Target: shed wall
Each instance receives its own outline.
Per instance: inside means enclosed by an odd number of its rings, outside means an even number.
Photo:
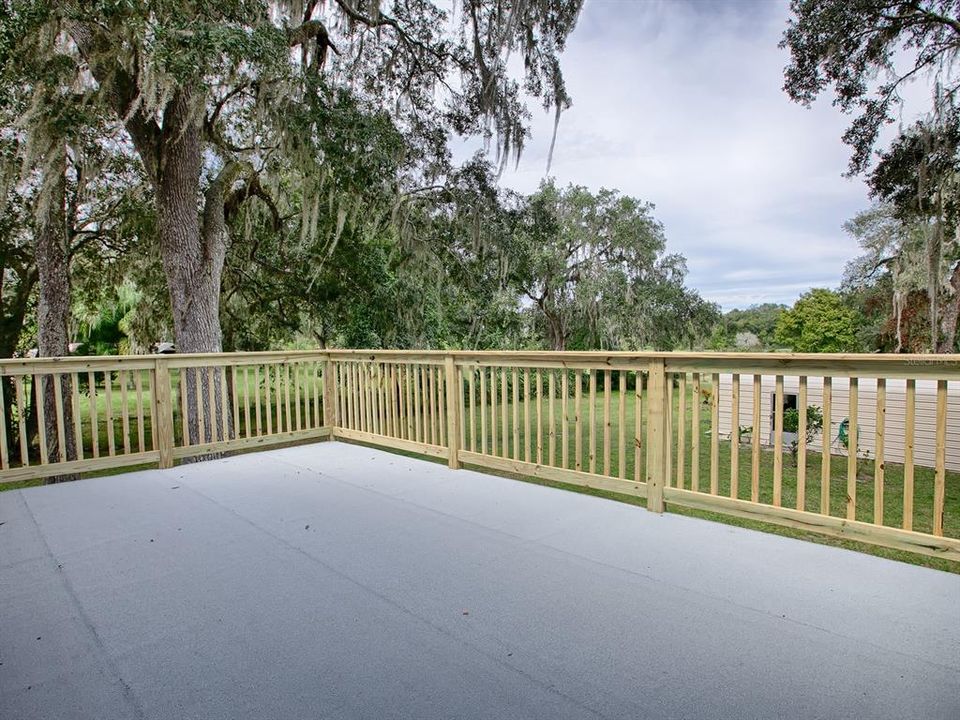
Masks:
[[[936,381],[917,379],[914,452],[916,465],[930,467],[935,466],[936,414]],[[888,379],[886,385],[885,461],[902,463],[904,459],[906,380]],[[877,410],[876,406],[877,380],[863,377],[859,382],[858,418],[860,454],[874,457]],[[946,468],[960,472],[960,384],[951,382],[948,386],[946,448]],[[845,378],[832,378],[832,408],[830,422],[830,445],[832,454],[847,455],[847,450],[839,440],[839,424],[849,416],[850,399],[849,380]],[[761,380],[760,421],[761,443],[766,446],[772,445],[772,416],[774,405],[775,377],[764,375]],[[728,439],[731,433],[732,387],[732,374],[721,374],[719,403],[720,415],[720,435]],[[753,413],[753,375],[740,375],[739,425],[751,425]],[[808,377],[808,405],[823,407],[823,377]],[[799,394],[799,380],[796,376],[784,376],[784,394]],[[822,440],[819,433],[808,447],[819,452]]]

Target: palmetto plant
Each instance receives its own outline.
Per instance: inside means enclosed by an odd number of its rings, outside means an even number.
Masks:
[[[80,354],[89,355],[107,355],[128,354],[132,351],[129,335],[129,324],[141,295],[132,285],[125,284],[118,287],[115,295],[104,298],[94,306],[81,306],[74,312],[79,322],[75,340],[80,344]]]

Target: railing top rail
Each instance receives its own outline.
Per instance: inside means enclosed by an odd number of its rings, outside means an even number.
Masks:
[[[674,351],[560,351],[538,350],[431,350],[421,349],[403,350],[381,349],[329,349],[323,351],[333,358],[348,357],[409,356],[442,357],[451,355],[460,360],[486,359],[490,358],[547,360],[556,358],[592,360],[610,358],[620,361],[662,359],[668,362],[679,359],[724,361],[730,364],[746,361],[772,361],[805,363],[828,362],[899,363],[960,365],[960,354],[903,354],[881,353],[826,353],[750,352]]]
[[[32,358],[10,358],[0,359],[0,376],[39,373],[76,372],[121,369],[149,369],[155,367],[157,355],[127,355],[125,356],[79,356]]]
[[[247,362],[259,362],[282,361],[288,359],[310,359],[323,360],[328,358],[327,350],[291,350],[289,351],[269,351],[214,353],[78,356],[30,358],[8,358],[0,359],[0,375],[11,375],[38,372],[43,373],[70,372],[92,370],[133,369],[146,369],[154,367],[159,360],[173,367],[186,366],[193,364],[211,364],[212,360],[224,364],[235,364]]]
[[[583,368],[635,369],[661,359],[669,372],[693,371],[848,376],[960,379],[960,354],[863,354],[720,352],[656,352],[638,351],[424,350],[316,349],[305,350],[155,355],[86,356],[0,359],[0,376],[39,373],[102,371],[121,369],[149,369],[160,361],[173,368],[208,365],[230,365],[308,360],[382,360],[436,364],[451,356],[460,365],[500,365]]]
[[[769,374],[795,374],[844,376],[960,379],[960,354],[871,354],[695,352],[557,351],[392,350],[333,350],[328,351],[331,359],[363,361],[377,359],[398,362],[418,362],[437,363],[451,354],[459,365],[500,365],[602,369],[636,369],[657,360],[663,361],[669,372],[699,371],[706,372],[731,372]]]
[[[155,356],[164,360],[171,368],[210,365],[235,365],[265,363],[280,363],[288,361],[323,361],[329,359],[329,353],[325,350],[264,351],[246,352],[214,353],[175,354]]]

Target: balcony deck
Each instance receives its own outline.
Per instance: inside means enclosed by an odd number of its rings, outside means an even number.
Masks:
[[[826,546],[769,535],[473,472],[351,445],[331,442],[0,494],[0,718],[257,718],[446,718],[692,718],[779,717],[957,718],[960,710],[960,577]]]

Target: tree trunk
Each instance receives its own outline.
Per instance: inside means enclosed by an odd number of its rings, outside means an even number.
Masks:
[[[175,343],[179,353],[222,351],[222,335],[219,314],[220,287],[226,248],[224,213],[224,195],[236,177],[238,164],[229,162],[201,199],[200,182],[203,164],[204,130],[203,90],[187,86],[179,87],[163,108],[161,124],[144,110],[136,77],[124,67],[108,59],[109,38],[94,23],[68,22],[69,32],[90,65],[92,73],[106,90],[106,96],[126,128],[155,190],[159,224],[159,242],[172,310]],[[213,418],[208,391],[211,373],[187,371],[180,382],[181,392],[186,390],[188,402],[188,425],[191,442],[199,442],[198,404],[205,410],[204,417]],[[215,402],[219,402],[223,389],[219,374],[214,373]],[[213,423],[206,422],[204,437],[209,442]],[[203,199],[203,227],[199,209]]]
[[[542,311],[546,322],[547,334],[547,340],[552,350],[557,351],[564,351],[565,347],[566,335],[563,320],[558,314],[552,312],[543,306]]]
[[[167,280],[173,318],[175,340],[178,352],[220,352],[222,340],[219,316],[219,292],[225,249],[224,241],[207,246],[202,235],[198,208],[202,159],[202,144],[200,118],[191,106],[189,92],[181,91],[167,104],[159,145],[160,156],[159,173],[156,183],[161,256]]]
[[[925,226],[927,259],[926,277],[929,302],[930,347],[932,351],[937,352],[940,345],[939,333],[940,321],[939,315],[940,305],[940,265],[942,248],[940,240],[940,233],[939,224],[931,231],[928,222]]]
[[[219,312],[221,281],[227,245],[227,236],[224,209],[225,195],[242,167],[235,163],[228,163],[209,186],[203,196],[202,219],[198,209],[203,147],[201,117],[192,107],[193,101],[188,91],[179,91],[166,107],[159,143],[160,160],[156,182],[161,256],[167,280],[173,318],[174,337],[178,353],[217,352],[222,351],[222,336]],[[189,370],[185,373],[190,443],[213,442],[231,437],[232,431],[229,421],[225,427],[218,411],[224,390],[221,373]],[[198,407],[207,420],[201,439]],[[210,401],[211,383],[213,387],[213,405]]]
[[[16,289],[5,298],[0,297],[2,312],[0,312],[0,357],[7,358],[13,357],[21,336],[37,275],[35,268],[14,267],[12,263],[4,262],[0,271],[17,279]],[[19,457],[19,435],[13,413],[8,410],[2,421],[6,423],[7,450],[10,457]],[[11,377],[5,377],[0,384],[0,390],[3,394],[4,407],[10,409],[16,405],[16,398]]]
[[[44,358],[69,355],[69,324],[70,308],[69,253],[65,218],[66,149],[63,144],[58,144],[47,164],[39,205],[38,228],[35,237],[35,255],[39,278],[39,294],[37,311],[38,329],[38,355]],[[39,443],[46,443],[50,462],[57,462],[77,459],[74,435],[69,430],[72,426],[72,409],[69,402],[63,404],[63,417],[58,418],[55,396],[54,383],[61,383],[61,398],[70,398],[72,389],[69,375],[36,376],[41,384],[45,418],[44,427],[38,428]],[[77,474],[55,476],[49,480],[53,482],[77,479]],[[58,434],[58,422],[63,422],[64,448],[59,447]]]
[[[938,344],[935,350],[939,353],[951,353],[955,352],[956,335],[960,318],[960,263],[956,264],[952,272],[949,284],[952,292],[944,297],[944,306],[941,312],[941,330]]]

